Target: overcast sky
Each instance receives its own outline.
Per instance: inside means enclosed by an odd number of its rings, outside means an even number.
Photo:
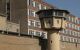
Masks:
[[[69,10],[71,13],[72,14],[78,17],[80,17],[80,0],[44,0],[51,4],[59,8]]]

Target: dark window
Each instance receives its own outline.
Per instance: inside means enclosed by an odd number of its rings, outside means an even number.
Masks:
[[[34,16],[34,11],[30,10],[29,11],[29,15],[30,17]]]
[[[44,6],[42,4],[41,7],[42,11],[44,8]]]
[[[44,14],[45,17],[52,17],[52,11],[45,11]]]
[[[58,12],[57,16],[58,15],[59,16],[63,16],[63,12]]]
[[[36,27],[40,27],[40,22],[37,22],[35,23]]]
[[[79,23],[80,25],[80,20]]]
[[[55,15],[58,16],[63,16],[63,12],[55,12]]]
[[[31,26],[34,26],[34,21],[31,21]]]
[[[40,32],[36,32],[36,36],[40,36]]]
[[[51,18],[46,19],[48,18],[44,19],[46,20],[45,23],[46,21],[45,26],[49,28],[52,26],[52,22]]]
[[[39,8],[39,3],[35,2],[35,6],[38,10]]]
[[[29,0],[29,5],[32,5],[32,0]]]
[[[34,31],[30,30],[29,31],[29,35],[34,35]]]

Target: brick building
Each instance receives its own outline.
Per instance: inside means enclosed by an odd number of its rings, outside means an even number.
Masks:
[[[41,29],[41,25],[38,17],[36,14],[37,11],[45,9],[49,9],[56,8],[56,7],[51,5],[47,3],[42,0],[0,0],[0,16],[1,14],[0,18],[1,17],[0,19],[5,19],[3,20],[8,22],[7,23],[5,22],[7,24],[3,25],[5,24],[2,25],[5,26],[5,29],[3,29],[4,27],[3,28],[1,24],[1,26],[0,32],[5,32],[4,34],[8,33],[9,34],[15,34],[21,36],[26,36],[26,39],[27,37],[29,42],[27,43],[32,43],[32,41],[34,46],[35,47],[31,46],[28,47],[28,45],[25,46],[27,47],[29,48],[24,49],[26,50],[26,49],[30,50],[34,49],[32,50],[47,50],[47,32],[45,30]],[[80,36],[80,19],[77,17],[70,14],[67,18],[66,16],[67,20],[67,24],[65,29],[62,30],[64,31],[60,31],[61,41],[60,39],[61,43],[61,50],[74,50],[78,49],[79,50],[80,48],[80,38],[79,40]],[[4,22],[0,22],[2,24]],[[8,29],[7,26],[4,25],[8,25]],[[34,47],[33,48],[32,48],[30,47]]]
[[[80,48],[80,25],[79,27],[80,22],[79,18],[71,14],[67,17],[67,22],[65,30],[64,28],[63,31],[59,32],[61,33],[61,41],[62,47],[61,45],[61,50],[79,50]]]

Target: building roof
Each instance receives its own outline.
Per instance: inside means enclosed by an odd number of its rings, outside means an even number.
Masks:
[[[45,10],[41,10],[35,13],[37,13],[38,14],[44,11],[63,11],[67,13],[69,13],[69,11],[60,9],[47,9]]]

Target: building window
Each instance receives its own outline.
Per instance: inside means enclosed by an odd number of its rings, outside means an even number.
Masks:
[[[71,23],[73,19],[71,16],[70,19]]]
[[[62,33],[66,34],[66,30],[64,29],[63,28]]]
[[[78,37],[80,37],[80,32],[78,32]]]
[[[80,20],[79,23],[80,25]]]
[[[41,28],[41,25],[39,21],[36,21],[35,23],[35,27]]]
[[[44,6],[42,4],[41,6],[41,10],[44,10]]]
[[[70,42],[73,42],[73,38],[72,37],[68,37],[70,38]]]
[[[80,27],[79,25],[79,29],[80,31]]]
[[[78,39],[78,43],[80,43],[80,39]]]
[[[32,6],[32,0],[27,0],[27,4]]]
[[[72,36],[73,32],[71,29],[71,34]]]
[[[71,21],[72,22],[74,22],[74,18],[72,16]]]
[[[60,40],[63,41],[63,36],[60,36]]]
[[[33,17],[37,16],[36,15],[36,12],[32,10],[28,9],[28,16]]]
[[[69,36],[70,34],[70,30],[66,29],[69,31],[66,31]]]
[[[35,24],[34,20],[29,20],[28,22],[28,26],[34,27],[34,23]]]
[[[31,9],[30,11],[30,15],[31,17],[35,14],[34,13]]]
[[[72,28],[74,29],[74,24],[72,24]]]
[[[67,41],[65,42],[69,41],[69,37],[65,36],[62,35],[61,37],[61,41]]]
[[[75,36],[75,32],[73,30],[73,36]]]
[[[31,20],[31,26],[35,27],[34,26],[34,21]]]
[[[68,21],[70,21],[70,15],[68,18]]]
[[[58,12],[57,16],[58,15],[59,16],[63,16],[63,12]]]
[[[68,37],[66,35],[65,41],[68,41]]]
[[[79,24],[79,20],[77,18],[77,24]]]
[[[76,24],[78,24],[78,20],[76,18]]]
[[[28,9],[28,15],[31,16],[31,11],[32,10]]]
[[[55,12],[55,15],[58,16],[63,16],[63,12]]]
[[[66,29],[64,29],[64,34],[67,34],[68,30]]]
[[[32,1],[32,6],[35,7],[35,1]]]
[[[79,35],[78,34],[75,30],[75,36]]]
[[[66,37],[64,35],[63,37],[63,41],[66,41]]]
[[[45,7],[44,5],[44,9],[47,9],[46,5]]]
[[[31,16],[35,16],[35,12],[33,11],[31,11]]]
[[[40,5],[39,4],[39,3],[35,2],[35,6],[38,10]]]
[[[33,30],[29,30],[29,35],[34,35],[34,31]]]
[[[75,39],[71,38],[71,42],[75,42],[73,40]]]
[[[74,40],[75,44],[77,41],[77,39],[75,37]]]
[[[28,10],[28,16],[31,17],[36,15],[34,14],[35,12],[29,9]]]
[[[41,36],[40,32],[36,31],[36,36]]]

